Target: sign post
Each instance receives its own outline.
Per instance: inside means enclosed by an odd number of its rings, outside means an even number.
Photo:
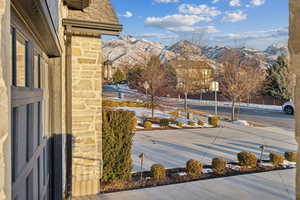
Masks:
[[[217,93],[219,90],[219,82],[215,81],[214,80],[211,84],[211,90],[215,92],[215,115],[219,114],[218,113],[218,104]]]

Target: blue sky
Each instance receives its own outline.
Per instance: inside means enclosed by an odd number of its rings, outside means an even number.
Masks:
[[[182,39],[197,38],[203,45],[236,46],[245,46],[254,48],[263,49],[272,44],[282,44],[287,42],[288,24],[288,0],[111,0],[114,7],[124,28],[122,35],[132,35],[135,37],[162,43],[168,45]]]

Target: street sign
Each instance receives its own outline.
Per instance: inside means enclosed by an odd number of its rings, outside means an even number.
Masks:
[[[219,82],[215,81],[213,81],[212,83],[211,81],[210,90],[213,91],[218,92],[219,90]]]

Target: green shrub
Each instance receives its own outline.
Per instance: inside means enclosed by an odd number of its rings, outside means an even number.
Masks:
[[[131,178],[132,165],[131,152],[132,142],[134,133],[133,132],[133,125],[135,118],[135,113],[130,111],[118,110],[114,111],[104,110],[103,113],[102,139],[103,165],[103,175],[102,180],[105,182],[109,182],[122,181],[127,180]]]
[[[208,118],[208,123],[213,126],[216,127],[218,126],[219,121],[219,117],[217,116],[212,116]]]
[[[202,173],[202,169],[203,169],[202,165],[200,161],[194,160],[190,159],[192,160],[187,161],[186,166],[186,170],[188,175],[191,176],[196,176],[201,174]]]
[[[206,123],[201,120],[199,120],[198,123],[198,125],[202,126],[206,125],[204,124]]]
[[[189,126],[195,126],[195,122],[191,120],[189,120],[188,123]]]
[[[183,127],[185,125],[181,122],[176,122],[176,125],[180,127]]]
[[[151,177],[156,180],[162,180],[166,178],[166,171],[164,166],[160,164],[155,164],[151,166]]]
[[[168,127],[169,123],[169,119],[160,119],[160,126],[163,127]]]
[[[283,155],[272,152],[272,153],[269,154],[270,163],[271,161],[273,164],[273,165],[277,166],[283,163],[284,159],[284,156]]]
[[[225,160],[223,159],[225,158],[213,158],[212,163],[212,169],[216,171],[222,171],[226,168],[226,164],[227,164]]]
[[[241,166],[256,167],[257,163],[257,160],[256,155],[250,152],[241,152],[237,154],[237,158]]]
[[[102,103],[103,107],[145,107],[145,104],[139,102],[125,101],[119,101],[107,100],[103,100]]]
[[[113,82],[118,83],[124,80],[126,80],[125,74],[119,69],[117,69],[117,70],[114,74],[112,78],[113,78]]]
[[[285,152],[284,155],[285,159],[291,162],[296,162],[297,156],[297,152]]]
[[[118,107],[119,105],[119,103],[115,101],[109,100],[103,100],[102,103],[103,107]]]
[[[152,123],[149,121],[145,121],[143,125],[145,129],[151,129],[152,127]]]

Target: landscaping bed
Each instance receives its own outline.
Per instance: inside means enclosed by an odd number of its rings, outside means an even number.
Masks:
[[[232,162],[227,164],[227,167],[223,170],[219,172],[215,172],[210,165],[204,165],[203,168],[202,173],[198,175],[192,176],[187,175],[187,171],[186,168],[180,168],[166,169],[166,177],[161,180],[156,180],[151,177],[151,171],[143,171],[141,180],[141,172],[137,172],[132,174],[131,180],[127,181],[123,181],[112,183],[101,183],[101,193],[108,193],[122,191],[147,188],[166,185],[183,183],[188,182],[204,180],[210,179],[241,175],[254,173],[258,173],[267,172],[275,170],[282,170],[294,168],[288,165],[273,166],[269,165],[263,166],[265,165],[254,167],[247,167],[239,166],[237,162]],[[265,163],[269,163],[269,161],[264,161]]]

